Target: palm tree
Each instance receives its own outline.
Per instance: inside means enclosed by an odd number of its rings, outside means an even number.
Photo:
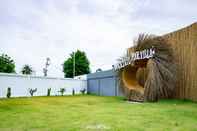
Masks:
[[[23,73],[21,74],[30,75],[33,73],[33,70],[31,66],[26,64],[27,65],[24,65],[21,72]]]

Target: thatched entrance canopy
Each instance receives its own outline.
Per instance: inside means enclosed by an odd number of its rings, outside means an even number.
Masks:
[[[132,100],[136,100],[155,101],[160,98],[169,98],[173,97],[185,99],[191,99],[197,101],[197,39],[197,23],[195,23],[183,29],[168,34],[161,37],[157,37],[150,35],[141,34],[135,42],[134,40],[134,46],[128,49],[126,54],[122,59],[132,57],[132,55],[142,51],[154,48],[154,53],[152,57],[139,59],[135,59],[131,62],[125,62],[127,63],[116,67],[115,68],[119,75],[120,85],[125,89],[125,93],[128,98]]]
[[[127,96],[131,99],[132,92],[136,92],[135,94],[141,98],[142,95],[146,101],[155,101],[159,98],[168,98],[172,96],[173,90],[175,86],[176,70],[173,60],[172,50],[170,46],[165,39],[164,39],[160,37],[156,37],[149,35],[141,34],[135,42],[135,46],[132,48],[128,49],[127,53],[125,57],[129,57],[137,52],[141,52],[152,49],[150,50],[154,52],[153,54],[149,53],[153,56],[149,57],[141,57],[141,59],[133,59],[132,64],[127,65],[122,68],[119,68],[118,72],[119,72],[120,79],[122,82],[123,86],[127,88]],[[134,98],[135,100],[139,98]]]

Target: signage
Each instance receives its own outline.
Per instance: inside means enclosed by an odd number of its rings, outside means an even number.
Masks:
[[[121,59],[120,59],[119,63],[118,63],[115,65],[113,65],[113,69],[116,70],[118,70],[122,68],[131,64],[136,60],[149,59],[153,57],[155,53],[155,49],[153,48],[149,48],[151,49],[146,49],[141,51],[137,51],[126,56]]]

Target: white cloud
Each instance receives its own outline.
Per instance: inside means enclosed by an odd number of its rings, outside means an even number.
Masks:
[[[66,1],[44,0],[34,1],[26,0],[20,1],[20,3],[13,0],[0,1],[0,14],[2,21],[0,21],[0,45],[1,43],[0,53],[6,53],[13,57],[17,66],[17,72],[19,72],[23,64],[29,64],[33,66],[38,75],[42,75],[42,70],[46,57],[51,57],[52,64],[49,68],[49,76],[63,76],[61,69],[61,65],[63,62],[73,50],[80,49],[85,51],[91,63],[92,70],[95,71],[97,68],[110,69],[111,65],[115,63],[117,58],[122,55],[125,49],[126,48],[132,45],[133,38],[137,36],[138,33],[144,32],[156,34],[161,34],[169,32],[195,21],[194,15],[197,10],[194,5],[195,2],[191,4],[187,2],[183,2],[177,1],[169,3],[169,0],[157,2],[148,0],[114,0],[78,0]],[[185,8],[181,8],[183,4]]]

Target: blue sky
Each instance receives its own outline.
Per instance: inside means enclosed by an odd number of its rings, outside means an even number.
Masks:
[[[14,59],[16,64],[16,71],[19,72],[24,64],[30,64],[36,72],[36,75],[43,75],[42,70],[46,57],[51,57],[51,65],[48,72],[49,76],[63,77],[62,69],[61,65],[73,50],[79,49],[85,51],[91,63],[91,68],[93,73],[97,68],[110,69],[112,64],[116,64],[116,59],[120,57],[128,47],[132,46],[132,41],[136,38],[139,33],[149,33],[157,35],[161,35],[175,30],[188,25],[197,21],[197,0],[161,0],[157,1],[153,0],[19,0],[0,0],[0,53],[6,53]]]

